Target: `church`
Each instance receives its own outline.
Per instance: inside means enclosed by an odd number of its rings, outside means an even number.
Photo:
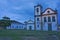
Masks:
[[[42,6],[41,5],[38,5],[34,6],[34,26],[36,30],[49,31],[57,31],[58,29],[57,30],[58,26],[58,15],[57,10],[54,10],[50,8],[48,8],[44,11],[42,10]]]
[[[34,6],[34,21],[30,19],[31,20],[26,21],[23,23],[13,20],[11,20],[11,24],[12,25],[5,27],[8,29],[20,29],[29,30],[33,30],[46,31],[58,31],[58,29],[60,30],[60,25],[59,28],[58,28],[58,15],[57,10],[54,10],[50,8],[45,9],[43,12],[42,7],[42,6],[38,4],[39,5]],[[10,20],[8,17],[5,17],[4,21],[5,20]],[[9,19],[6,19],[7,18]]]

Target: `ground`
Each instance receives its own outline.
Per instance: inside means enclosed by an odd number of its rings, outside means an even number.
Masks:
[[[0,30],[0,40],[59,40],[60,38],[60,32],[52,31],[54,32],[50,31],[33,31],[21,30]]]

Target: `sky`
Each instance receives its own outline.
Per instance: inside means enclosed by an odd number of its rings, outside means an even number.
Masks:
[[[60,14],[60,0],[0,0],[0,19],[2,19],[2,17],[6,16],[10,18],[12,19],[10,20],[15,20],[21,22],[22,22],[26,21],[30,19],[34,20],[34,6],[38,4],[41,4],[43,9],[43,12],[47,7],[48,9],[48,7],[53,9],[53,10],[57,9],[58,15],[58,21],[60,25],[60,20],[59,22],[60,18],[59,20]]]

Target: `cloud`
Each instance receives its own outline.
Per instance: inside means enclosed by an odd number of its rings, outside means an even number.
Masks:
[[[12,9],[17,10],[21,10],[23,8],[21,7],[15,6],[17,7],[13,6],[15,7],[12,7]]]
[[[45,7],[50,7],[54,9],[57,8],[58,4],[60,0],[43,0],[42,3],[43,4],[47,6]]]
[[[0,4],[5,4],[6,5],[8,3],[7,0],[0,0]]]
[[[31,17],[33,20],[34,18],[34,5],[37,5],[39,2],[43,7],[43,9],[45,9],[49,7],[53,9],[58,8],[59,11],[60,9],[60,5],[59,7],[60,3],[60,0],[42,0],[44,1],[40,0],[0,0],[0,18],[6,15],[7,16],[14,20],[20,21],[24,21],[29,19]]]
[[[0,17],[1,20],[3,16],[7,16],[8,17],[12,19],[10,20],[22,21],[23,22],[22,18],[24,17],[21,13],[21,15],[14,13],[16,14],[7,12],[2,12],[0,15],[1,19]]]

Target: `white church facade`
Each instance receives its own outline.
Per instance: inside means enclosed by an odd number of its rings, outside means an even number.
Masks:
[[[35,12],[34,17],[34,23],[35,21],[34,25],[36,30],[40,30],[47,31],[57,31],[58,29],[57,30],[58,25],[57,12],[57,11],[50,8],[47,8],[43,13],[42,10],[42,6],[40,5],[38,5],[34,7]]]
[[[33,22],[30,18],[30,20],[24,22],[26,30],[35,30],[34,27],[34,20]]]

